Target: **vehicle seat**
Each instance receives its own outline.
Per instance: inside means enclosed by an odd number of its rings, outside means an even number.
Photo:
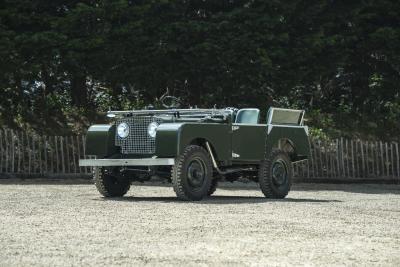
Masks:
[[[252,124],[258,124],[260,112],[260,110],[255,108],[248,108],[244,109],[240,109],[237,114],[236,117],[235,123]]]

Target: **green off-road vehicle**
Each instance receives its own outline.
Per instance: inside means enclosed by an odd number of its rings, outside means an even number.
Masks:
[[[219,180],[235,181],[241,177],[258,182],[263,193],[268,198],[284,198],[290,190],[292,177],[292,162],[306,160],[310,155],[310,148],[307,126],[303,126],[304,111],[275,108],[270,108],[267,113],[265,122],[260,122],[260,110],[255,108],[237,109],[233,108],[217,109],[186,109],[166,108],[165,110],[109,111],[107,116],[112,118],[112,123],[103,125],[94,125],[89,128],[86,139],[86,154],[96,158],[80,160],[80,166],[93,166],[95,186],[104,197],[119,197],[127,193],[133,181],[146,181],[155,176],[162,177],[170,181],[178,198],[184,200],[200,200],[215,191]]]

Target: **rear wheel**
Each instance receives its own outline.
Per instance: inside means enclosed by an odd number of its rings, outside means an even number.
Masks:
[[[174,190],[178,198],[182,200],[191,200],[196,201],[200,200],[207,195],[210,189],[213,175],[212,165],[210,157],[207,151],[202,147],[195,145],[190,145],[185,150],[177,159],[175,164],[172,169],[172,173],[171,177]]]
[[[269,157],[260,164],[259,173],[258,177],[259,181],[260,187],[265,197],[270,198],[278,199],[286,197],[290,190],[292,178],[292,167],[291,162],[287,154],[280,150],[274,150]]]
[[[120,172],[118,167],[111,168],[99,167],[94,168],[94,173],[93,177],[97,190],[105,197],[120,197],[126,194],[130,188],[130,180],[127,178],[122,176]]]

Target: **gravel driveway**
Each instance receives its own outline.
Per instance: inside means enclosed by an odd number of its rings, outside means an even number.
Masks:
[[[400,185],[363,185],[295,184],[287,199],[278,201],[264,199],[255,184],[242,185],[240,189],[234,188],[228,183],[217,190],[215,196],[198,203],[176,201],[172,187],[159,185],[133,186],[125,198],[103,199],[91,184],[62,184],[54,181],[43,184],[33,184],[28,182],[4,181],[0,183],[0,266],[43,266],[156,265],[160,266],[169,265],[234,265],[385,265],[400,266]]]

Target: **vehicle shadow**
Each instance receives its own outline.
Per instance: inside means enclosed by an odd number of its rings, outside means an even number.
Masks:
[[[264,197],[244,196],[220,196],[216,195],[216,196],[207,197],[200,201],[182,201],[174,197],[136,197],[132,196],[111,198],[97,198],[92,200],[103,201],[131,202],[154,202],[169,203],[196,204],[201,205],[208,204],[250,204],[275,202],[279,202],[286,203],[284,202],[305,203],[320,203],[343,202],[338,200],[330,200],[314,199],[296,198],[274,199],[268,199]]]

